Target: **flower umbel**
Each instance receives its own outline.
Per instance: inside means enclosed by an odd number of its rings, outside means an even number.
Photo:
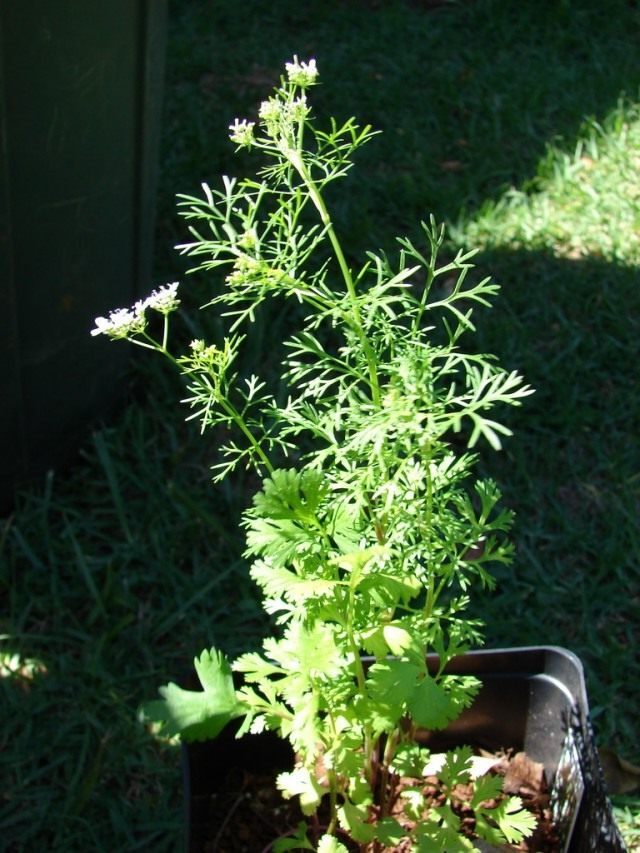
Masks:
[[[147,322],[145,314],[147,307],[166,316],[177,308],[180,302],[177,296],[178,282],[173,282],[162,286],[152,292],[146,299],[137,301],[132,308],[127,309],[123,308],[110,312],[109,317],[96,317],[95,322],[95,327],[91,332],[92,337],[103,333],[114,340],[131,338],[136,335],[141,335],[147,330]]]
[[[117,309],[111,312],[108,318],[98,316],[95,320],[95,327],[91,332],[92,337],[103,333],[114,340],[127,338],[136,334],[142,333],[146,327],[146,321],[144,313],[146,305],[142,302],[137,302],[132,309]]]
[[[293,100],[290,107],[291,118],[295,121],[304,121],[307,117],[310,111],[307,102],[306,96],[304,94]]]
[[[255,123],[244,120],[240,120],[236,118],[233,124],[229,126],[231,141],[241,147],[250,147],[254,140],[254,129]]]
[[[318,70],[316,64],[316,60],[312,58],[307,62],[299,61],[297,56],[294,55],[293,61],[289,63],[285,66],[289,82],[302,88],[305,88],[316,83],[318,75]]]
[[[155,290],[145,299],[143,304],[144,308],[150,308],[166,315],[175,310],[179,306],[180,301],[177,297],[178,281],[165,285]]]

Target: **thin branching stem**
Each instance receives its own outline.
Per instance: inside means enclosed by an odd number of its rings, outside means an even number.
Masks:
[[[312,178],[300,153],[291,149],[287,149],[285,154],[305,183],[312,201],[318,211],[330,241],[345,284],[351,305],[353,319],[351,324],[361,343],[367,363],[372,400],[376,408],[380,407],[381,396],[375,354],[363,326],[359,303],[354,281],[330,215],[321,193]]]

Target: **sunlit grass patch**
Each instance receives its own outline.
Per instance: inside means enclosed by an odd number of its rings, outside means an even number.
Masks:
[[[488,202],[466,222],[459,224],[455,232],[459,241],[463,235],[466,243],[493,248],[502,247],[551,250],[556,256],[571,259],[591,257],[627,264],[640,264],[640,103],[621,102],[600,124],[594,118],[586,122],[572,151],[568,154],[562,144],[551,144],[534,177],[522,188],[510,188],[498,202]]]

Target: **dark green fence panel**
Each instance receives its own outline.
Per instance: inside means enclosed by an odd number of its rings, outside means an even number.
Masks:
[[[2,370],[0,382],[0,505],[8,507],[16,486],[70,460],[90,423],[102,415],[121,395],[127,349],[89,336],[94,317],[116,307],[127,307],[150,286],[156,170],[160,127],[166,27],[166,0],[1,0],[0,13],[0,355]]]

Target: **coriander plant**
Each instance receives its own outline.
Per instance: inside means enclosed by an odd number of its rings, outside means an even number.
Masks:
[[[499,796],[500,781],[488,775],[469,786],[472,753],[466,747],[448,754],[439,773],[443,798],[430,803],[419,780],[430,759],[416,732],[444,728],[474,700],[476,680],[446,675],[447,662],[481,640],[481,625],[464,614],[473,584],[492,587],[491,564],[509,562],[513,549],[506,537],[512,513],[497,506],[501,494],[493,481],[472,476],[481,439],[497,450],[509,429],[492,414],[498,404],[517,406],[531,391],[518,373],[502,370],[493,356],[461,348],[462,335],[473,330],[473,310],[488,305],[499,288],[488,279],[469,283],[472,251],[438,264],[444,231],[432,221],[422,224],[423,245],[401,237],[396,258],[372,251],[357,263],[349,256],[334,223],[326,197],[327,186],[348,174],[354,153],[376,134],[350,120],[320,128],[312,118],[306,91],[318,81],[316,63],[293,60],[272,96],[261,105],[257,122],[236,120],[230,129],[232,142],[259,155],[257,177],[240,180],[225,177],[219,190],[203,184],[204,198],[180,197],[192,240],[179,248],[197,261],[197,270],[222,270],[226,286],[209,304],[226,321],[228,332],[217,344],[195,339],[185,355],[173,355],[168,344],[169,317],[179,305],[176,283],[157,290],[145,301],[97,320],[94,331],[159,351],[185,375],[192,416],[222,437],[215,481],[246,465],[258,471],[263,483],[243,517],[250,571],[276,628],[259,653],[246,653],[231,663],[214,648],[195,660],[203,691],[185,691],[173,683],[161,688],[162,699],[146,705],[147,716],[186,740],[215,737],[232,719],[240,718],[238,737],[271,729],[292,743],[295,765],[276,779],[285,798],[298,797],[303,815],[314,816],[323,805],[322,829],[313,832],[302,822],[296,834],[274,843],[274,850],[303,849],[342,853],[349,837],[364,851],[399,849],[430,851],[474,849],[474,841],[461,833],[460,803],[475,812],[475,835],[492,843],[519,841],[534,825],[518,798]],[[281,377],[274,383],[256,373],[241,375],[239,357],[263,302],[274,299],[296,305],[289,315],[298,325],[285,343]],[[162,334],[155,336],[149,312],[162,314]],[[438,666],[427,668],[426,654],[435,653]]]

